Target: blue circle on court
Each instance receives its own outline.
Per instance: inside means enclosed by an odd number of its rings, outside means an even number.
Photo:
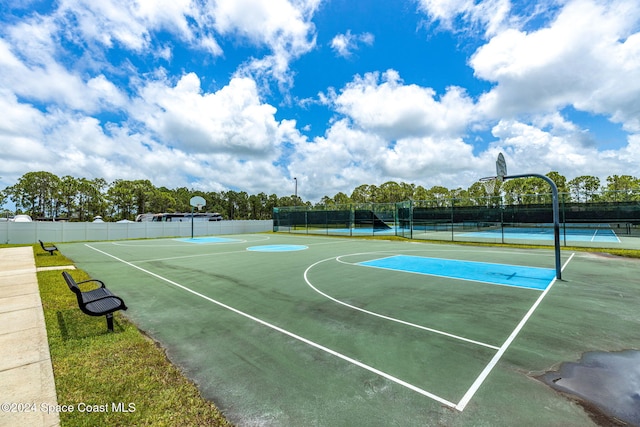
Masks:
[[[309,247],[302,245],[262,245],[260,246],[255,246],[249,247],[246,249],[250,251],[267,252],[281,252],[296,251],[305,250]]]

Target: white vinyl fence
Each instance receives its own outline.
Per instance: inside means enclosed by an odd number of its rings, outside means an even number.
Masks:
[[[0,221],[0,243],[17,244],[29,244],[36,243],[40,240],[47,242],[96,241],[168,237],[191,237],[192,225],[190,221],[182,222],[165,222],[105,223],[67,222],[20,222]],[[251,233],[273,231],[273,220],[238,220],[240,221],[193,222],[193,236],[204,236]]]

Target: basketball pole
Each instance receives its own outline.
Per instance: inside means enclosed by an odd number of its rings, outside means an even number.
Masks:
[[[553,212],[554,234],[555,256],[556,277],[558,280],[562,280],[561,273],[561,262],[560,239],[559,209],[559,203],[558,190],[556,184],[547,176],[539,174],[523,174],[519,175],[511,175],[502,177],[505,180],[509,179],[535,177],[543,179],[551,186],[552,194]]]

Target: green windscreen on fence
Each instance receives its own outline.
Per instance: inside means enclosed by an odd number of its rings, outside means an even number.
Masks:
[[[519,198],[509,197],[510,203],[504,203],[506,198],[500,196],[471,199],[445,199],[425,201],[405,201],[397,203],[364,203],[341,205],[322,206],[311,208],[304,206],[275,208],[273,212],[274,231],[334,235],[393,235],[416,239],[464,241],[484,241],[547,244],[545,240],[553,222],[551,199],[548,195],[540,195],[536,198]],[[637,200],[600,200],[585,202],[572,201],[568,194],[561,194],[560,209],[563,242],[566,246],[575,240],[578,244],[602,245],[621,244],[626,237],[640,237],[640,193]]]
[[[280,207],[274,209],[274,231],[298,231],[303,230],[315,233],[324,231],[328,234],[335,233],[349,233],[355,230],[366,233],[367,232],[388,231],[392,229],[396,221],[396,210],[394,205],[378,204],[366,204],[362,205],[346,205],[323,209],[310,209],[299,207]]]

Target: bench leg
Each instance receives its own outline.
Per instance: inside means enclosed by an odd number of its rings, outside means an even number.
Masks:
[[[110,313],[106,315],[107,325],[108,331],[114,332],[113,319],[113,313]]]

